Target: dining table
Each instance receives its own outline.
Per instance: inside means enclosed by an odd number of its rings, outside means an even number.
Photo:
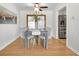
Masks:
[[[48,31],[47,30],[35,29],[31,29],[33,30],[28,30],[24,31],[25,41],[24,39],[25,45],[26,46],[24,47],[29,48],[29,41],[28,36],[34,36],[36,40],[37,39],[38,41],[38,37],[40,37],[41,36],[45,38],[43,44],[44,42],[44,48],[48,48]]]

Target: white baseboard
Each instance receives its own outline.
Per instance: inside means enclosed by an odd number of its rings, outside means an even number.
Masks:
[[[16,40],[19,36],[16,37],[12,40],[7,43],[1,47],[0,46],[0,51],[7,47],[9,45]]]
[[[67,46],[68,48],[72,50],[72,51],[78,55],[79,55],[79,52],[69,46]]]

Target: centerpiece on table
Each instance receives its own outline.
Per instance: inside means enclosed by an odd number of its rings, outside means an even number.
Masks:
[[[38,29],[38,20],[40,20],[40,17],[38,15],[34,15],[33,18],[35,21],[35,29]]]

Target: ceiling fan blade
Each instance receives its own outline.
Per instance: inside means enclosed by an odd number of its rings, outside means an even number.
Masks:
[[[48,6],[40,3],[34,3],[36,4],[41,8],[48,8]]]
[[[40,6],[40,8],[48,8],[48,6]]]
[[[40,9],[38,10],[42,11],[44,10]]]

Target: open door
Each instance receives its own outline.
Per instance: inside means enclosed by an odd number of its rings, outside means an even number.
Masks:
[[[60,11],[59,9],[58,21],[58,35],[59,39],[66,39],[66,7],[62,8]]]

